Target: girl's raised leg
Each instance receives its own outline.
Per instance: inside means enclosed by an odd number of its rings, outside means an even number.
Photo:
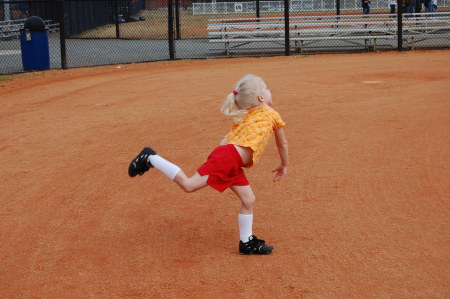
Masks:
[[[192,192],[196,191],[207,186],[207,180],[209,176],[208,175],[202,176],[197,172],[191,177],[187,177],[185,173],[181,170],[179,170],[174,179],[174,180],[184,191],[189,193]]]

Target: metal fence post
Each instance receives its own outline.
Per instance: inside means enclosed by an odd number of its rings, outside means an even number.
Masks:
[[[256,18],[260,18],[260,1],[258,0],[256,0]]]
[[[177,40],[181,39],[180,24],[179,6],[179,1],[181,0],[175,0],[175,13],[176,31],[176,38]]]
[[[113,5],[114,17],[115,27],[116,35],[116,39],[120,39],[120,28],[119,19],[118,14],[119,16],[118,1],[120,0],[113,0]]]
[[[65,33],[65,9],[64,0],[59,0],[57,3],[57,8],[59,20],[60,41],[61,64],[61,69],[67,69],[67,53],[65,39],[66,38]]]
[[[402,51],[403,49],[403,26],[402,22],[403,8],[403,4],[402,6],[403,1],[401,0],[397,0],[397,20],[398,24],[397,28],[398,44],[398,51]]]
[[[340,15],[340,0],[336,0],[336,15]]]
[[[284,9],[285,27],[285,56],[289,56],[290,54],[290,39],[289,16],[289,0],[284,0]]]
[[[173,12],[173,0],[168,0],[168,36],[169,48],[169,52],[170,60],[174,60],[175,59],[174,46],[174,32],[173,23],[174,19]]]

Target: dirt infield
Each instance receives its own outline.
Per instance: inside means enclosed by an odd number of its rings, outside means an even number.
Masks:
[[[12,81],[0,81],[0,160],[1,166],[0,238],[0,298],[106,298],[129,297],[162,298],[450,298],[450,219],[449,215],[450,179],[450,51],[421,52],[182,61],[52,71],[14,76]],[[273,94],[274,105],[285,121],[291,161],[288,176],[279,183],[272,183],[272,170],[279,161],[273,138],[260,163],[246,172],[257,196],[254,233],[276,247],[270,256],[239,256],[237,247],[239,239],[237,221],[239,202],[230,190],[221,194],[208,187],[192,194],[185,194],[157,170],[131,180],[127,175],[128,162],[145,145],[150,145],[191,175],[231,126],[229,121],[219,113],[220,104],[235,82],[246,73],[256,73],[264,78]]]

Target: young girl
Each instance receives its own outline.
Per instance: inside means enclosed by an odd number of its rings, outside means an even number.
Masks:
[[[288,161],[288,145],[282,128],[285,124],[278,113],[270,107],[272,103],[272,97],[270,91],[262,79],[254,75],[246,75],[236,83],[234,90],[227,97],[223,104],[222,109],[223,114],[234,118],[235,123],[228,134],[222,138],[218,147],[213,150],[204,164],[200,166],[195,174],[189,177],[176,165],[157,155],[153,149],[146,147],[141,152],[130,164],[128,172],[131,177],[142,174],[153,167],[159,170],[176,183],[186,192],[193,192],[208,185],[221,192],[229,188],[240,198],[242,204],[239,211],[238,220],[240,235],[239,250],[241,254],[270,254],[274,248],[266,244],[264,240],[258,239],[252,232],[254,202],[255,196],[244,173],[242,167],[247,168],[258,162],[262,153],[267,145],[271,135],[275,133],[276,143],[281,160],[280,164],[272,171],[276,173],[273,180],[278,181],[287,173]]]

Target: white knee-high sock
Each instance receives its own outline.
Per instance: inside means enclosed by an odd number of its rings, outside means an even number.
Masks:
[[[163,158],[158,155],[150,155],[148,159],[155,169],[157,169],[163,173],[169,178],[172,180],[174,179],[176,175],[181,169],[176,165]]]
[[[249,237],[253,234],[252,231],[253,218],[253,214],[240,214],[238,215],[238,219],[240,234],[240,240],[245,243],[249,241]]]

